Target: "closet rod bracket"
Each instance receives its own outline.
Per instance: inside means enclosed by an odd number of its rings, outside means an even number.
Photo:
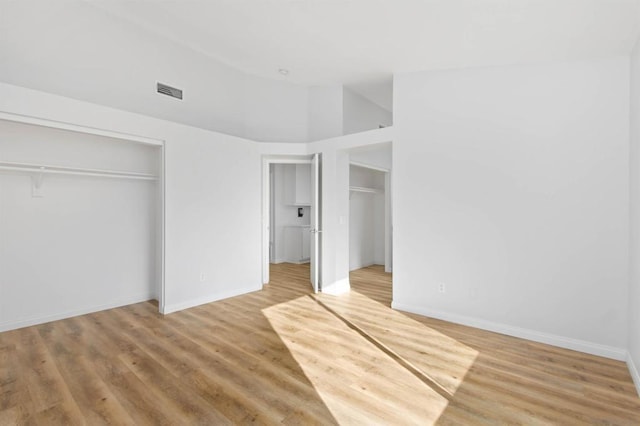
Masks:
[[[32,197],[36,197],[40,198],[43,197],[42,191],[42,183],[43,185],[45,167],[40,167],[39,172],[35,173],[31,176],[32,184]]]

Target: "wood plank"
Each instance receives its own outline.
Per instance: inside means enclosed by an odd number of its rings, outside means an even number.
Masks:
[[[412,424],[591,424],[640,425],[640,401],[624,363],[390,309],[392,278],[378,265],[351,272],[352,293],[340,296],[311,295],[308,265],[272,264],[271,281],[263,290],[164,316],[158,314],[156,302],[146,302],[0,334],[0,424]]]

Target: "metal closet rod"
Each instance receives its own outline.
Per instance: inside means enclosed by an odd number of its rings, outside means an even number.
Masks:
[[[0,161],[0,170],[24,172],[29,173],[52,174],[87,176],[145,180],[157,180],[157,175],[134,172],[119,171],[100,169],[81,168],[61,166],[24,163]]]

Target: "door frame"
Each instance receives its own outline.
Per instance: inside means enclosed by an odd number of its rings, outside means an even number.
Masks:
[[[385,255],[384,264],[385,272],[390,273],[392,272],[392,246],[392,204],[391,181],[392,173],[391,169],[372,165],[356,161],[349,160],[349,164],[355,166],[372,170],[384,173],[384,196],[385,200],[384,207],[384,223],[385,227],[384,240],[384,249]]]
[[[269,272],[270,261],[269,256],[270,233],[271,217],[271,205],[270,201],[271,193],[271,189],[269,172],[271,165],[278,164],[311,164],[312,160],[312,155],[264,155],[262,161],[262,213],[261,232],[262,236],[261,241],[261,258],[262,280],[263,285],[268,284],[270,279]]]
[[[159,150],[158,193],[159,214],[156,232],[159,237],[156,243],[156,257],[159,263],[156,267],[156,286],[158,301],[158,311],[163,314],[166,300],[165,277],[165,257],[166,249],[165,245],[166,225],[166,140],[100,128],[91,127],[75,123],[56,121],[45,118],[24,115],[0,111],[0,120],[70,131],[78,133],[108,137],[126,142],[156,146]]]

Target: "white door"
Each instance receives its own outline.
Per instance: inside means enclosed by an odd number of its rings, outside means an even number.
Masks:
[[[321,265],[321,237],[322,233],[321,228],[321,161],[320,154],[314,154],[312,159],[311,168],[311,196],[310,219],[310,231],[311,235],[310,242],[310,268],[311,272],[310,280],[312,284],[314,292],[317,293],[320,289],[320,283],[321,279],[320,275]]]

